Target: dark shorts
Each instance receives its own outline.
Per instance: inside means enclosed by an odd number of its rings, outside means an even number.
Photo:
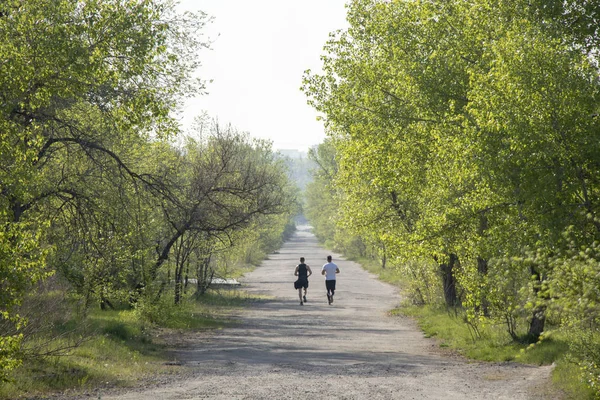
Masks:
[[[307,289],[309,285],[308,280],[304,280],[299,279],[293,283],[296,290],[297,289],[303,288]]]
[[[326,285],[326,288],[328,292],[331,291],[335,291],[336,287],[336,280],[327,280],[325,281]]]

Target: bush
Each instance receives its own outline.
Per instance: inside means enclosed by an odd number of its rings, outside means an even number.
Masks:
[[[22,359],[19,351],[22,339],[22,335],[14,335],[10,336],[0,336],[0,382],[7,381],[10,372],[22,364]]]
[[[579,366],[582,381],[594,392],[596,398],[600,398],[600,333],[597,329],[593,330],[589,329],[570,329],[569,334],[571,339],[570,346],[570,351],[568,360]]]

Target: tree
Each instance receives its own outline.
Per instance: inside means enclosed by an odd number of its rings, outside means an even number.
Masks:
[[[136,138],[148,139],[149,135],[167,136],[177,131],[177,125],[171,114],[181,96],[202,89],[201,82],[194,83],[191,74],[197,65],[196,51],[201,44],[197,31],[207,22],[204,15],[175,16],[170,1],[103,1],[71,2],[62,0],[21,2],[12,0],[4,3],[0,20],[0,91],[0,144],[2,164],[0,171],[0,215],[3,231],[0,241],[4,250],[0,258],[1,284],[0,310],[5,320],[14,320],[17,327],[22,323],[13,310],[21,301],[24,292],[35,282],[52,272],[53,268],[46,265],[46,258],[53,244],[47,240],[51,221],[49,209],[69,212],[81,204],[93,205],[79,183],[80,179],[91,185],[109,180],[107,175],[117,171],[117,176],[139,181],[140,185],[154,186],[153,180],[137,172],[119,153]],[[3,371],[15,365],[10,351],[1,355]],[[2,338],[3,344],[18,345],[18,337]],[[76,158],[76,165],[64,164]],[[115,248],[105,240],[101,245]],[[81,215],[86,209],[78,208]]]
[[[548,264],[527,263],[528,273],[522,274],[523,263],[509,260],[523,258],[529,248],[548,253],[564,246],[560,235],[573,224],[585,238],[596,240],[597,186],[598,126],[591,116],[597,112],[598,82],[597,54],[589,44],[598,42],[596,18],[588,3],[575,1],[553,6],[540,3],[471,1],[427,2],[356,0],[349,5],[349,30],[336,33],[326,44],[322,75],[306,73],[304,88],[312,105],[324,115],[329,136],[334,139],[339,169],[333,181],[343,208],[342,221],[353,230],[367,232],[386,241],[386,248],[395,259],[436,260],[442,273],[447,305],[463,304],[472,325],[489,318],[505,318],[498,292],[491,291],[489,285],[508,268],[512,277],[535,276],[534,280],[519,282],[538,305],[531,310],[529,336],[535,339],[544,329],[545,309],[543,288],[554,273]]]
[[[290,197],[289,182],[281,161],[277,158],[267,143],[250,139],[248,135],[237,132],[231,126],[223,129],[214,123],[208,133],[204,132],[197,140],[189,138],[183,150],[178,156],[179,162],[170,164],[168,168],[172,187],[171,195],[163,199],[162,208],[165,221],[165,231],[161,233],[157,258],[149,273],[149,284],[157,279],[161,268],[168,259],[172,248],[177,245],[178,261],[176,267],[176,299],[180,299],[182,273],[186,264],[196,249],[204,249],[195,261],[200,267],[208,261],[215,245],[227,247],[233,245],[234,233],[250,226],[262,216],[289,214],[294,199]],[[205,277],[198,276],[199,282]],[[207,271],[204,267],[197,271]]]
[[[337,166],[335,158],[334,148],[328,139],[316,148],[310,149],[309,153],[309,157],[317,167],[312,171],[313,179],[306,187],[305,202],[306,200],[305,212],[313,227],[315,235],[320,241],[329,243],[333,247],[338,247],[331,242],[335,236],[338,204],[335,197],[336,191],[333,186],[333,180],[337,170]]]

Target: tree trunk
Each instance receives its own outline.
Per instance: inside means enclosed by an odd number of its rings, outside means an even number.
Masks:
[[[182,261],[179,256],[175,268],[174,279],[175,283],[174,290],[174,304],[179,305],[182,299],[183,285],[183,266],[181,265]]]
[[[477,265],[478,273],[483,277],[487,275],[488,271],[488,261],[480,257],[477,257]],[[481,311],[485,317],[489,317],[489,301],[488,301],[485,293],[481,293]]]
[[[214,275],[214,271],[210,266],[210,262],[213,255],[209,254],[199,261],[197,269],[197,284],[196,297],[203,295],[209,287],[211,282]]]
[[[184,294],[187,293],[187,289],[189,284],[189,265],[186,269],[185,275],[184,278],[184,285],[183,290]]]
[[[534,310],[531,321],[529,327],[528,336],[532,342],[536,342],[544,331],[546,316],[545,317],[546,306],[537,306]]]
[[[458,257],[452,253],[449,257],[448,263],[438,265],[440,269],[442,276],[442,280],[446,305],[449,307],[455,307],[458,303],[456,288],[456,279],[454,275],[454,268],[458,261]]]
[[[183,282],[182,278],[180,274],[177,274],[175,280],[175,292],[174,303],[175,305],[179,305],[181,303],[183,287]]]
[[[105,311],[109,308],[113,310],[115,309],[115,308],[108,298],[107,295],[107,291],[105,286],[101,287],[100,305],[101,310]]]
[[[189,258],[194,248],[195,242],[193,235],[188,237],[182,236],[175,245],[175,275],[174,273],[175,286],[174,301],[175,305],[179,305],[181,302],[185,288],[184,285],[184,272],[189,269]],[[186,275],[186,282],[187,280],[187,273]]]
[[[142,282],[138,282],[135,286],[133,291],[130,291],[129,296],[129,304],[132,308],[136,305],[140,298],[143,294],[145,290],[145,284]]]
[[[546,305],[540,304],[534,308],[532,317],[530,323],[527,337],[528,336],[529,340],[533,342],[538,340],[542,333],[544,332],[546,317],[545,313],[546,309]],[[540,290],[542,278],[540,273],[534,266],[530,267],[530,271],[537,281],[537,285],[536,283],[533,290],[536,298],[540,298]]]
[[[186,233],[189,228],[189,222],[184,225],[183,229],[178,229],[173,235],[170,240],[166,243],[162,250],[157,246],[158,258],[155,263],[151,266],[150,271],[150,277],[151,281],[155,281],[157,277],[158,271],[159,269],[166,260],[168,260],[171,249],[180,238],[180,237]]]
[[[487,216],[487,210],[482,210],[479,215],[479,219],[478,236],[484,237],[489,227],[489,222]],[[479,275],[483,280],[488,273],[488,260],[482,257],[477,256],[477,268]],[[482,312],[485,317],[489,317],[489,302],[487,299],[486,294],[482,292],[481,295],[481,301],[480,310],[476,310]]]

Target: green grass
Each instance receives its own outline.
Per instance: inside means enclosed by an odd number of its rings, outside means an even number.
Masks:
[[[568,361],[566,356],[569,349],[569,336],[566,332],[556,331],[535,345],[524,344],[515,342],[508,334],[503,325],[490,325],[480,329],[480,337],[476,339],[461,315],[444,307],[404,305],[390,312],[391,315],[404,315],[415,319],[426,337],[437,339],[439,347],[462,355],[471,359],[495,362],[505,362],[510,361],[534,365],[555,365],[552,375],[553,386],[547,390],[558,398],[570,400],[591,400],[596,398],[593,393],[581,379],[579,368],[576,364]],[[407,289],[408,285],[402,275],[393,268],[382,269],[378,260],[358,258],[352,260],[361,264],[364,269],[378,276],[380,280],[394,285],[403,290]]]
[[[381,267],[381,261],[370,258],[358,257],[350,257],[351,260],[355,262],[360,264],[362,268],[373,274],[378,276],[381,281],[403,288],[406,286],[406,282],[403,276],[397,272],[395,268],[391,267],[385,268],[385,269]]]
[[[223,309],[228,312],[234,309],[244,307],[252,303],[263,301],[270,299],[269,297],[260,295],[251,294],[234,288],[235,289],[212,289],[205,293],[202,299],[202,304],[215,310]]]
[[[467,324],[463,322],[463,318],[453,312],[448,312],[444,307],[422,306],[403,306],[392,311],[392,314],[400,314],[414,317],[423,331],[426,337],[435,337],[447,347],[469,358],[486,361],[517,361],[522,363],[540,365],[550,365],[567,352],[568,345],[562,336],[556,335],[533,346],[516,342],[504,331],[502,326],[488,326],[480,329],[481,337],[476,339]]]
[[[0,387],[0,398],[14,398],[25,395],[42,395],[67,389],[78,391],[106,385],[109,381],[111,386],[127,385],[149,374],[170,372],[162,362],[162,348],[148,340],[140,341],[140,337],[131,337],[128,325],[115,329],[120,323],[113,318],[105,317],[106,325],[96,324],[105,329],[88,335],[83,343],[72,349],[65,349],[62,356],[53,356],[26,360],[23,366],[14,372],[12,381]],[[53,340],[52,346],[57,347],[72,345],[74,338],[69,339]]]
[[[218,329],[233,323],[232,314],[255,301],[264,301],[263,297],[250,295],[240,290],[210,290],[198,302],[188,297],[179,307],[175,307],[166,295],[164,301],[143,312],[153,313],[154,323],[148,323],[139,310],[93,310],[84,321],[74,319],[56,328],[55,337],[45,348],[63,349],[61,356],[30,358],[12,374],[11,381],[0,385],[0,399],[11,399],[22,397],[44,396],[54,392],[68,390],[73,393],[105,386],[129,386],[151,376],[177,373],[179,367],[168,365],[170,360],[166,354],[166,346],[157,334],[168,335],[183,331],[189,332]],[[30,346],[47,342],[43,337],[34,342],[30,341]],[[77,346],[69,348],[82,338],[82,342]]]
[[[555,364],[552,376],[554,386],[551,390],[558,392],[563,399],[576,400],[591,400],[595,398],[593,392],[581,381],[578,366],[567,361],[568,344],[569,338],[567,333],[556,331],[536,344],[517,343],[504,331],[502,326],[491,326],[483,327],[480,331],[481,337],[475,340],[472,333],[464,322],[461,316],[442,307],[424,306],[403,306],[391,311],[391,315],[404,315],[414,318],[426,336],[437,339],[440,347],[449,349],[468,358],[485,361],[500,362],[512,361],[532,365],[548,365]]]
[[[563,358],[557,361],[552,377],[553,382],[556,387],[560,388],[563,393],[563,398],[567,400],[588,400],[597,399],[593,391],[584,384],[581,380],[579,372],[579,367]]]

